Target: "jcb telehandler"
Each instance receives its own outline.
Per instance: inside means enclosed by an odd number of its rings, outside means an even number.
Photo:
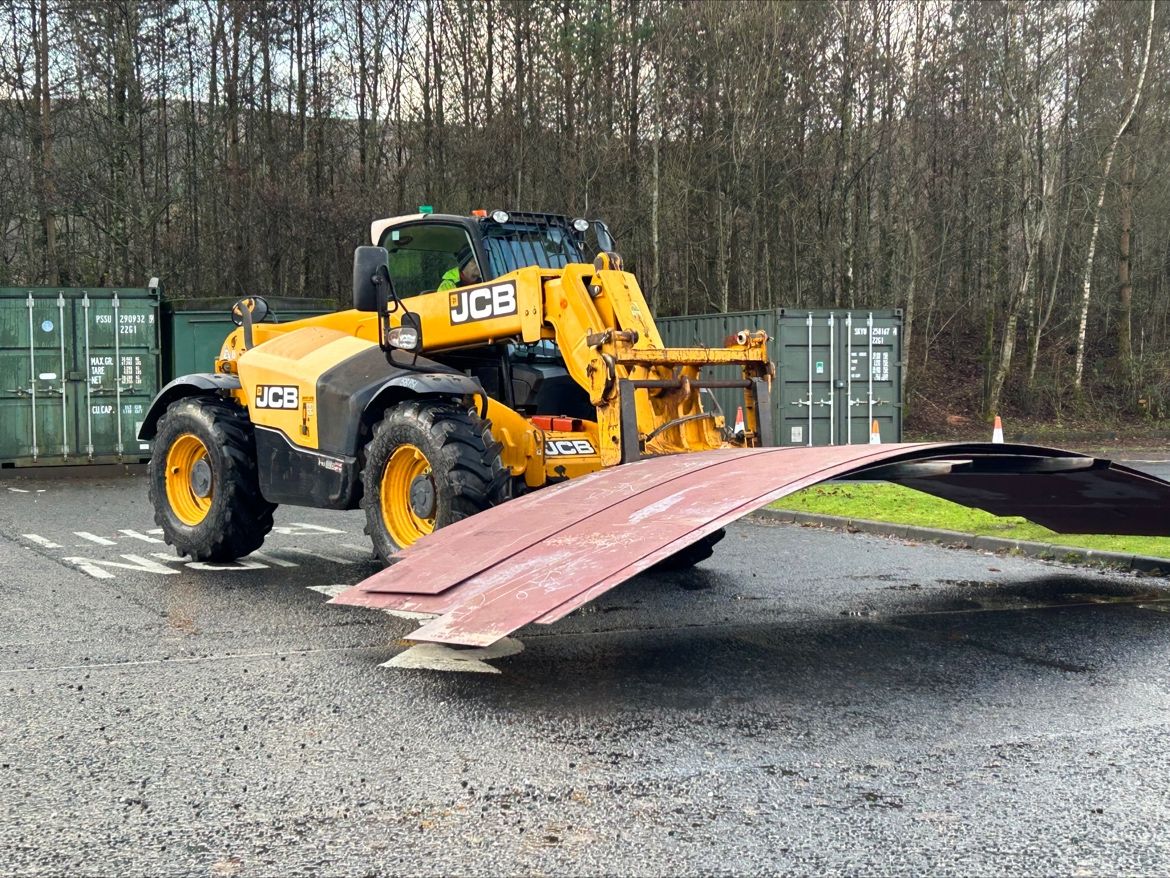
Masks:
[[[162,389],[143,421],[140,438],[153,441],[149,495],[167,542],[196,560],[231,561],[261,547],[278,503],[364,511],[375,552],[384,560],[434,530],[529,490],[648,456],[772,444],[769,394],[774,368],[768,359],[766,334],[745,328],[718,349],[665,347],[636,279],[623,269],[605,224],[555,215],[498,211],[463,216],[420,213],[372,223],[371,245],[357,248],[353,263],[353,309],[289,323],[264,322],[268,307],[260,297],[241,300],[232,310],[238,328],[227,337],[210,373],[181,376]],[[745,430],[731,434],[720,411],[705,411],[699,391],[716,386],[742,388]],[[739,365],[740,379],[704,380],[703,368],[718,364]],[[708,556],[721,530],[678,557],[690,564]]]

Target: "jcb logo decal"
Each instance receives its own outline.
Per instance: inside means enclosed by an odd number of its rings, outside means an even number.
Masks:
[[[545,457],[558,456],[589,455],[597,453],[590,442],[586,440],[545,440]]]
[[[517,303],[515,284],[509,282],[454,292],[450,293],[450,324],[455,325],[509,315],[517,313]]]
[[[296,409],[299,405],[299,394],[298,387],[294,386],[268,385],[258,385],[256,389],[255,404],[256,408],[283,409]]]

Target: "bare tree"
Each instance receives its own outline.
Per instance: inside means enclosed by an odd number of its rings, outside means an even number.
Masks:
[[[1083,389],[1084,364],[1091,292],[1093,267],[1102,209],[1105,201],[1108,180],[1119,143],[1132,122],[1142,95],[1142,90],[1148,68],[1155,21],[1156,0],[1150,0],[1148,22],[1142,59],[1136,84],[1127,110],[1107,148],[1086,254],[1081,293],[1080,313],[1077,335],[1074,374],[1074,386],[1078,393]]]

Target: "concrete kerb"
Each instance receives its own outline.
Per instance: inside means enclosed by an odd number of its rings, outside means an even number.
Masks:
[[[1170,559],[1046,543],[974,535],[942,529],[843,517],[764,508],[752,513],[750,518],[771,523],[791,523],[806,526],[818,526],[926,542],[936,542],[950,547],[978,549],[995,553],[1010,552],[1043,560],[1051,560],[1077,564],[1100,565],[1153,575],[1170,576]]]

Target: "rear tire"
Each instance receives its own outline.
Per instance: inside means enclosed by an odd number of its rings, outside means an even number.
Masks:
[[[273,525],[273,512],[277,507],[263,498],[259,489],[253,431],[246,411],[233,402],[211,397],[193,397],[173,402],[160,420],[153,444],[149,472],[149,497],[166,542],[196,561],[226,562],[240,558],[260,548]]]
[[[724,528],[718,530],[657,563],[651,567],[651,571],[666,572],[675,572],[689,569],[711,557],[714,553],[714,546],[720,542],[727,534]]]
[[[488,423],[458,404],[443,400],[408,400],[388,409],[364,451],[362,506],[366,514],[367,528],[376,553],[384,561],[426,534],[504,501],[508,497],[509,473],[501,461],[501,444],[493,439]]]

